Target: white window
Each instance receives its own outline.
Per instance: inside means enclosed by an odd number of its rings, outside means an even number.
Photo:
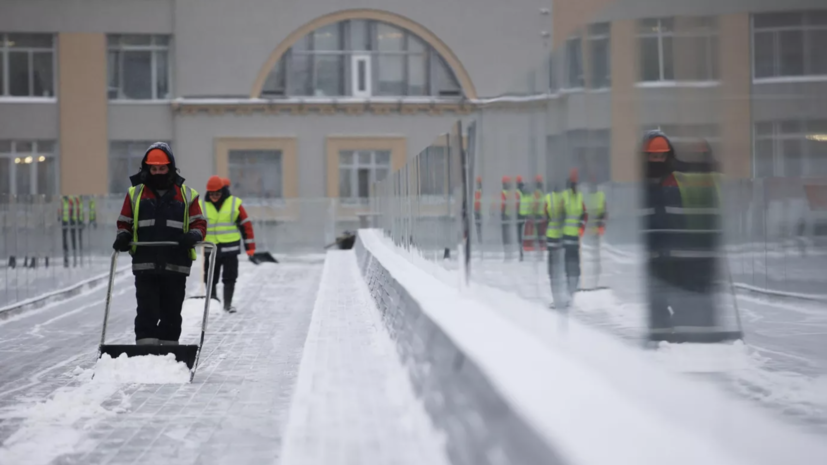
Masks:
[[[794,120],[784,121],[756,122],[754,126],[754,155],[753,172],[755,178],[776,177],[799,177],[822,176],[827,174],[827,120],[812,120],[808,121]]]
[[[584,83],[582,41],[580,35],[567,39],[566,46],[566,64],[567,68],[566,83],[566,88],[584,88]]]
[[[139,172],[141,168],[141,162],[145,154],[148,147],[157,141],[110,141],[108,166],[109,164],[109,192],[120,194],[125,193],[131,185],[129,177]]]
[[[172,95],[170,85],[171,80],[170,37],[165,35],[108,35],[108,95],[110,99],[147,100],[163,100],[170,99]]]
[[[43,97],[50,98],[55,96],[54,73],[54,34],[0,34],[0,96],[23,97]]]
[[[278,150],[230,150],[228,156],[229,179],[232,185],[232,193],[244,199],[279,199],[283,198],[282,172],[282,152]]]
[[[611,84],[610,45],[610,23],[599,23],[590,25],[588,31],[588,36],[591,68],[590,69],[590,88],[595,89],[609,88]]]
[[[298,41],[284,54],[268,76],[262,91],[263,96],[306,96],[325,97],[348,96],[360,97],[379,96],[430,96],[461,97],[461,89],[455,76],[439,54],[418,37],[407,31],[383,22],[369,20],[348,20],[319,28]]]
[[[810,76],[827,76],[827,10],[822,11],[775,13],[753,15],[753,74],[755,79],[780,78]]]
[[[419,174],[418,179],[420,184],[419,188],[419,192],[424,201],[432,200],[437,202],[442,201],[451,193],[448,183],[449,176],[448,151],[448,147],[436,145],[431,145],[421,152],[417,158],[417,170]]]
[[[0,194],[25,195],[33,195],[37,194],[50,196],[57,194],[57,160],[54,141],[16,141],[0,140]]]
[[[679,80],[699,82],[716,81],[719,76],[717,23],[715,17],[680,17],[677,22],[674,18],[654,18],[644,19],[639,22],[639,34],[641,69],[640,80],[644,82],[675,81],[675,57],[682,59]]]
[[[373,183],[385,180],[390,170],[391,151],[377,150],[373,151],[365,150],[359,151],[339,151],[339,196],[345,203],[366,203],[370,194],[370,190]]]

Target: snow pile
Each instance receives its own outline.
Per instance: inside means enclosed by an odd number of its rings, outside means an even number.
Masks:
[[[423,310],[480,368],[514,408],[574,464],[633,463],[637,465],[657,464],[740,463],[760,464],[827,463],[827,445],[813,436],[781,424],[764,412],[708,383],[667,372],[661,365],[625,343],[573,320],[565,326],[566,319],[557,313],[507,292],[474,283],[458,292],[451,284],[458,282],[458,275],[395,247],[377,231],[363,230],[359,234],[365,246],[422,306]]]
[[[630,330],[638,335],[647,325],[647,317],[642,307],[634,303],[622,302],[610,289],[600,290],[576,293],[573,304],[573,310],[591,315],[605,316],[612,325],[621,329]]]
[[[113,359],[107,354],[103,354],[94,368],[94,383],[115,383],[124,384],[128,383],[151,384],[173,384],[188,383],[190,379],[190,371],[184,363],[176,361],[174,354],[161,355],[152,355],[129,357],[125,354]]]

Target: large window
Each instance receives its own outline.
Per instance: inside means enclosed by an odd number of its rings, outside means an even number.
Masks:
[[[33,194],[52,195],[57,194],[57,163],[54,141],[16,141],[0,140],[0,194],[29,195]]]
[[[228,156],[229,178],[232,184],[233,194],[243,198],[273,199],[283,197],[283,181],[282,154],[281,150],[230,150]]]
[[[370,190],[373,183],[384,180],[390,171],[391,151],[354,151],[344,150],[339,152],[339,196],[345,203],[366,203],[370,194]]]
[[[679,18],[654,18],[644,19],[639,22],[639,32],[641,81],[646,82],[671,81],[714,81],[719,79],[717,21],[712,17],[681,17]],[[680,60],[676,77],[676,57]]]
[[[771,177],[777,177],[822,176],[827,174],[827,120],[788,120],[784,121],[760,122],[754,124],[754,176],[758,178]]]
[[[129,179],[129,177],[139,172],[141,168],[141,162],[149,146],[157,141],[110,141],[109,157],[109,193],[125,193],[131,185]]]
[[[610,88],[611,84],[610,45],[610,23],[599,23],[590,25],[588,31],[588,36],[591,68],[590,66],[590,87],[593,89]]]
[[[363,97],[376,96],[432,96],[453,97],[461,95],[461,89],[453,73],[439,54],[418,37],[407,31],[383,22],[362,20],[348,20],[320,28],[299,40],[283,55],[266,80],[263,90],[263,96],[309,96],[324,97],[347,96]]]
[[[110,99],[149,100],[162,100],[171,98],[170,81],[171,83],[170,37],[165,35],[108,35],[108,95]]]
[[[25,97],[54,97],[54,36],[50,34],[0,34],[0,96]]]
[[[448,151],[448,147],[431,145],[417,157],[419,180],[420,184],[419,189],[420,194],[426,201],[429,197],[437,201],[444,201],[446,197],[451,191],[448,185],[449,174]]]
[[[566,87],[571,88],[584,88],[584,83],[583,63],[582,42],[582,38],[578,35],[570,38],[566,40]]]
[[[827,10],[806,12],[755,14],[753,18],[754,75],[755,79],[810,76],[827,76]]]

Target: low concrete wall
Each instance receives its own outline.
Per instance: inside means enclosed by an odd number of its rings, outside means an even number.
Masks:
[[[420,306],[365,247],[360,238],[356,241],[355,250],[361,271],[389,333],[397,345],[397,351],[408,369],[414,386],[432,420],[447,436],[447,451],[453,465],[516,464],[564,464],[562,458],[520,417],[515,413],[476,365],[461,352],[455,344],[422,310]]]

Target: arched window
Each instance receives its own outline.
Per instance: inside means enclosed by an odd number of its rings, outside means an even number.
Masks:
[[[382,96],[399,97],[462,97],[462,90],[454,74],[440,55],[424,41],[408,31],[384,22],[371,20],[346,20],[319,28],[296,42],[279,60],[268,76],[262,91],[262,97],[290,96],[339,97],[343,96],[360,97]]]

